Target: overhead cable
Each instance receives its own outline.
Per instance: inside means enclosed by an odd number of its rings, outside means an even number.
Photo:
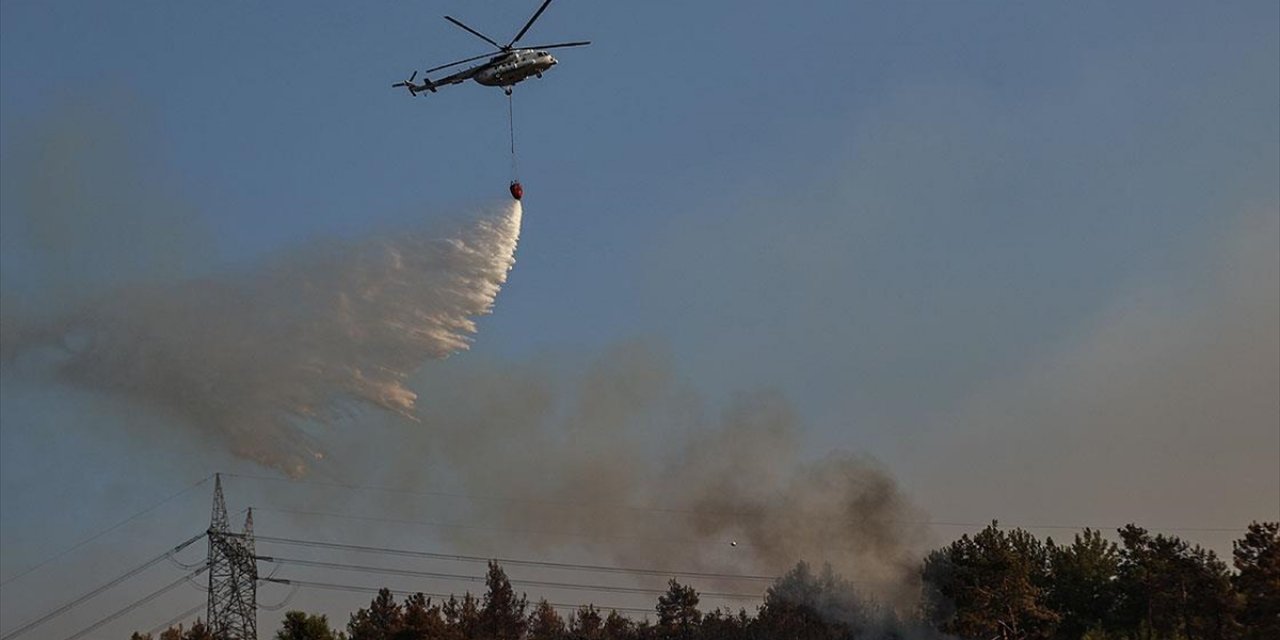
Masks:
[[[490,558],[479,556],[398,549],[383,547],[296,539],[261,535],[254,536],[257,542],[263,542],[316,547],[358,552],[375,553],[410,557],[418,557],[465,562],[478,562],[485,563],[495,561],[502,565],[525,566],[606,573],[648,575],[663,577],[678,577],[764,581],[773,582],[778,576],[685,571],[631,567],[621,567],[601,565],[506,558]]]
[[[87,634],[145,604],[207,570],[209,566],[204,566],[189,574],[181,577],[165,586],[113,613],[103,618],[66,639],[67,640],[77,640]]]
[[[42,561],[22,572],[0,582],[0,588],[35,571],[56,560],[141,517],[148,514],[171,501],[191,491],[209,481],[214,476],[211,474],[154,504],[105,529]]]
[[[674,542],[695,545],[723,545],[721,541],[701,540],[687,538],[624,536],[577,532],[548,530],[511,528],[448,522],[438,522],[360,515],[354,515],[315,511],[262,507],[255,507],[256,511],[316,517],[328,517],[340,519],[411,525],[425,527],[467,530],[488,531],[526,535],[555,536],[574,537],[603,540],[627,540],[639,542],[670,543]]]
[[[169,550],[151,559],[118,577],[84,594],[39,618],[0,636],[0,640],[8,640],[25,633],[66,612],[88,600],[138,574],[172,555],[181,551],[207,534],[201,532]]]
[[[152,628],[148,634],[153,636],[164,631],[196,614],[201,610],[207,608],[207,603],[203,602],[186,610],[163,623]]]
[[[351,585],[280,578],[272,578],[270,582],[288,585],[296,585],[304,587],[363,593],[376,593],[384,589],[395,595],[404,596],[419,594],[429,597],[442,599],[456,597],[452,594],[435,593]],[[653,613],[654,609],[648,609],[629,607],[597,605],[592,605],[598,610],[609,610],[636,613]],[[547,602],[554,607],[564,609],[577,609],[588,605],[579,605]]]
[[[482,576],[423,571],[332,562],[262,556],[256,558],[264,561],[343,571],[392,575],[472,582],[485,582],[486,578]],[[509,582],[514,585],[533,586],[556,589],[659,595],[667,593],[664,589],[590,584],[509,578]],[[701,596],[729,599],[760,600],[762,596],[757,594],[707,592],[699,592]]]
[[[758,517],[767,514],[760,510],[732,511],[711,511],[683,508],[637,505],[589,503],[535,498],[479,495],[454,492],[418,490],[322,481],[248,474],[224,473],[224,476],[246,479],[335,488],[357,491],[367,491],[470,500],[517,503],[528,503],[579,509],[585,508],[726,517]],[[1120,526],[1088,524],[1046,524],[1013,522],[1002,524],[1002,528],[1019,528],[1031,530],[1081,530],[1087,528],[1101,531],[1119,529]],[[912,520],[887,519],[879,521],[889,524],[962,528],[981,528],[991,525],[993,521]],[[1243,528],[1235,527],[1208,527],[1176,526],[1152,528],[1163,531],[1206,533],[1239,533]]]

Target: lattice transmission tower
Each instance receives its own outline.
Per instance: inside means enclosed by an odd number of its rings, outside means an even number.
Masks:
[[[215,479],[215,491],[211,522],[207,532],[209,579],[207,618],[210,631],[217,640],[257,640],[256,625],[256,587],[258,579],[253,531],[253,509],[248,510],[243,533],[231,532],[220,479],[218,474]]]

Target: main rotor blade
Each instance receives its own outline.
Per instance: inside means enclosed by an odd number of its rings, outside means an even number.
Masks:
[[[523,49],[549,49],[582,46],[591,44],[591,41],[575,41],[577,42],[560,43],[548,45],[540,45],[524,47],[520,47]]]
[[[506,48],[512,47],[515,43],[521,39],[537,19],[538,19],[548,6],[552,0],[545,0],[539,8],[513,39],[508,44]]]
[[[444,16],[446,20],[447,20],[459,27],[480,38],[500,49],[506,49],[503,46],[487,36],[473,29],[454,18],[450,16]]]
[[[439,70],[466,63],[490,57],[498,53],[502,53],[499,51],[473,57],[428,69],[424,71],[424,74],[428,74]]]

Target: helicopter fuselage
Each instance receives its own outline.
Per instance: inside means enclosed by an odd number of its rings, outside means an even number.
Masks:
[[[450,16],[444,16],[447,21],[477,37],[496,48],[493,53],[474,56],[428,69],[423,74],[422,83],[416,83],[418,72],[414,71],[406,80],[392,84],[393,88],[404,87],[413,97],[424,91],[435,93],[441,87],[463,83],[470,79],[481,85],[499,87],[510,96],[514,85],[532,76],[541,78],[542,74],[557,64],[557,60],[549,53],[550,49],[586,46],[590,41],[563,42],[516,48],[515,46],[553,0],[543,0],[540,6],[515,36],[504,45]],[[439,71],[482,60],[488,60],[433,81],[426,75]]]
[[[557,63],[556,59],[546,51],[527,49],[518,49],[495,56],[487,63],[477,69],[472,77],[475,82],[487,86],[510,87],[532,76],[539,76]]]

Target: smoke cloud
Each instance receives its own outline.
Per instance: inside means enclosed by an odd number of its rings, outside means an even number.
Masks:
[[[477,316],[489,313],[513,263],[521,222],[521,207],[516,203],[496,208],[455,227],[315,246],[269,262],[258,269],[177,283],[116,289],[79,306],[36,319],[7,314],[0,343],[7,362],[23,359],[76,386],[122,395],[224,436],[237,453],[296,476],[304,473],[309,460],[324,455],[306,426],[331,421],[365,403],[412,418],[417,395],[404,382],[426,360],[441,358],[468,347]]]
[[[500,555],[602,542],[598,552],[621,564],[780,576],[799,559],[828,562],[882,596],[902,600],[921,544],[914,510],[889,474],[871,459],[838,451],[814,458],[802,449],[803,424],[783,396],[769,391],[741,394],[721,411],[709,410],[694,390],[677,380],[664,350],[644,341],[616,345],[576,372],[545,363],[488,362],[481,359],[431,363],[468,347],[476,316],[489,312],[512,264],[522,218],[519,204],[490,211],[454,228],[314,246],[233,275],[121,289],[35,324],[6,322],[3,346],[9,364],[34,362],[64,383],[124,397],[224,438],[236,453],[296,477],[315,467],[326,475],[416,489],[455,481],[470,496],[465,521],[555,535],[487,538],[484,530],[456,530],[453,544]],[[380,407],[403,420],[345,420],[360,403]],[[336,422],[380,424],[386,429],[315,429]],[[386,506],[403,515],[415,509],[403,500]],[[323,451],[335,454],[332,463],[319,463]],[[416,389],[431,396],[421,408]]]
[[[695,391],[677,379],[662,349],[639,340],[616,346],[599,355],[585,370],[566,372],[545,363],[501,367],[472,360],[426,369],[420,383],[439,399],[425,415],[424,441],[411,449],[432,449],[473,494],[504,497],[501,501],[475,500],[467,521],[494,523],[507,530],[574,534],[577,544],[594,542],[619,565],[664,566],[710,572],[783,574],[799,560],[826,561],[867,590],[899,605],[910,602],[913,569],[924,543],[918,524],[923,518],[887,471],[869,457],[838,451],[815,456],[802,446],[805,426],[786,399],[772,390],[739,394],[720,411],[710,410]],[[500,532],[458,531],[455,542],[497,553],[511,549],[510,536]],[[520,542],[535,551],[566,544],[565,535],[530,535]],[[742,590],[742,583],[719,585]]]
[[[815,455],[803,447],[804,426],[785,397],[768,390],[741,394],[724,407],[710,406],[677,375],[663,348],[644,340],[614,346],[581,367],[546,358],[517,362],[443,358],[468,347],[478,316],[489,313],[514,261],[522,214],[518,203],[486,210],[455,224],[345,242],[316,243],[235,272],[198,276],[199,217],[142,187],[115,193],[113,185],[154,183],[131,177],[125,142],[59,143],[61,126],[34,141],[30,173],[7,174],[5,233],[18,277],[6,282],[0,348],[5,373],[120,398],[147,414],[147,425],[189,425],[247,458],[295,477],[311,472],[343,481],[416,490],[454,488],[472,497],[452,515],[481,527],[451,529],[455,547],[501,556],[553,550],[623,565],[660,566],[692,571],[781,575],[801,559],[832,562],[836,569],[882,595],[897,599],[920,549],[918,516],[889,474],[870,458],[839,452]],[[395,495],[377,512],[431,520],[450,510]],[[724,590],[757,591],[760,583],[724,583]],[[316,510],[350,510],[314,496]],[[99,407],[75,410],[102,418]],[[536,532],[513,538],[502,531]]]

